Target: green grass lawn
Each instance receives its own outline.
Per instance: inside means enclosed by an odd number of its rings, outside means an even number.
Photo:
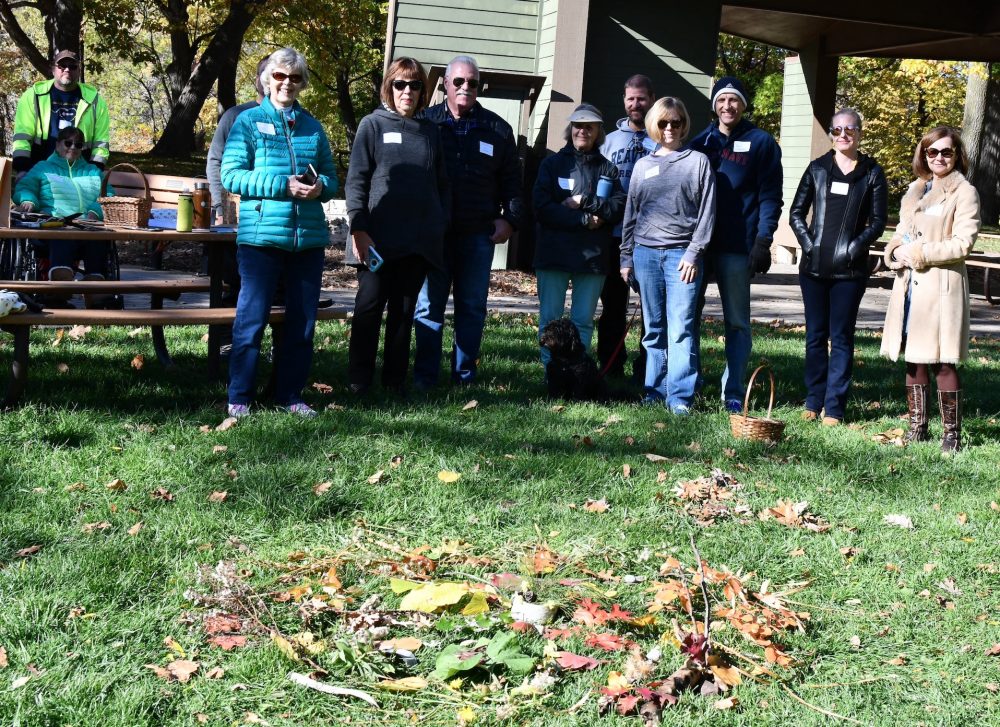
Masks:
[[[771,361],[777,378],[778,416],[788,422],[785,440],[776,445],[734,440],[716,399],[723,358],[718,323],[702,331],[708,389],[696,415],[677,419],[660,408],[552,402],[544,398],[531,320],[493,317],[488,324],[480,385],[394,400],[350,401],[344,383],[348,326],[323,323],[318,333],[313,382],[307,398],[324,413],[310,422],[265,410],[222,432],[224,389],[204,377],[200,331],[167,332],[178,366],[166,371],[155,361],[148,336],[96,328],[77,341],[37,330],[27,405],[0,417],[0,724],[17,726],[402,724],[640,725],[640,717],[597,714],[598,689],[627,669],[628,651],[604,651],[592,635],[633,642],[643,658],[656,646],[663,654],[641,681],[663,679],[683,664],[670,621],[689,631],[690,620],[676,600],[642,621],[653,599],[652,584],[671,580],[669,557],[692,568],[691,534],[708,568],[736,573],[747,593],[782,593],[781,605],[803,615],[804,629],[773,634],[792,661],[782,668],[715,612],[710,635],[745,676],[729,695],[705,696],[687,691],[662,716],[662,724],[807,725],[837,722],[820,709],[868,725],[1000,724],[1000,657],[985,654],[1000,638],[1000,505],[998,342],[978,340],[963,374],[966,393],[965,449],[943,459],[936,442],[903,448],[873,441],[873,436],[903,425],[902,367],[879,359],[877,335],[861,332],[849,427],[826,428],[800,421],[802,331],[757,326],[754,357]],[[501,658],[448,683],[430,675],[449,644],[516,632],[515,647],[555,681],[535,695]],[[677,482],[707,476],[716,467],[734,476],[749,514],[698,527],[674,494]],[[560,641],[510,629],[508,576],[494,595],[475,590],[501,572],[528,578],[534,591],[563,606],[554,626],[571,631]],[[472,591],[447,610],[489,608],[477,617],[402,612],[393,579],[459,583]],[[755,516],[783,500],[803,502],[831,527],[819,533]],[[380,707],[303,688],[287,679],[291,670],[373,695]],[[583,597],[633,614],[596,628],[572,619]],[[416,637],[415,662],[380,655],[353,631],[367,638]],[[552,666],[554,650],[600,659],[593,671],[562,671]],[[211,642],[221,612],[238,617],[229,651]],[[425,677],[427,686],[404,694],[378,688],[381,678]],[[186,682],[164,678],[186,662],[199,666]],[[888,525],[890,513],[911,517],[913,530]],[[696,571],[685,576],[700,614]],[[731,694],[739,704],[722,712],[713,705]],[[457,482],[443,482],[442,471],[460,473]]]

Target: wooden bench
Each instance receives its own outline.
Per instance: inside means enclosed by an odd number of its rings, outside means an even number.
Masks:
[[[988,303],[993,306],[1000,305],[1000,300],[997,300],[992,296],[990,274],[992,270],[1000,269],[1000,254],[992,253],[978,253],[974,252],[966,258],[965,263],[968,268],[982,269],[983,273],[983,294]],[[872,274],[886,269],[883,262],[884,252],[884,246],[872,248],[869,253],[874,259],[871,270]]]
[[[187,325],[231,325],[235,317],[236,308],[215,308],[200,307],[140,310],[61,309],[11,314],[0,319],[0,328],[14,336],[14,352],[11,378],[3,405],[4,409],[16,407],[25,389],[30,355],[30,333],[32,326],[68,326],[83,325],[139,327],[152,326],[154,333],[154,345],[158,359],[167,367],[173,363],[166,349],[162,333],[162,326]],[[349,311],[333,307],[317,310],[317,320],[346,319]],[[282,307],[273,307],[268,321],[272,324],[281,324],[284,320],[286,310]]]

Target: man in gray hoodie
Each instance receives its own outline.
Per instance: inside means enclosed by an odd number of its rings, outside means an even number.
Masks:
[[[636,162],[657,146],[646,134],[644,122],[646,114],[656,99],[650,78],[637,73],[625,82],[623,100],[627,116],[618,120],[616,130],[608,134],[601,148],[601,154],[617,166],[622,186],[627,194],[630,176]],[[612,376],[622,376],[628,355],[624,345],[615,354],[619,343],[626,333],[629,295],[629,287],[618,275],[608,275],[601,293],[602,310],[597,327],[597,352],[602,370],[610,365],[607,373]],[[633,366],[633,378],[640,383],[644,381],[645,352],[641,345]],[[609,264],[612,270],[618,264],[617,257],[623,231],[619,222],[613,233],[617,243],[612,251],[613,262]]]

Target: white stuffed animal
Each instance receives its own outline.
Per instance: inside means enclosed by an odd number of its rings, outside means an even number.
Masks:
[[[22,302],[17,293],[5,290],[0,290],[0,318],[7,316],[11,312],[17,313],[24,312],[27,308],[26,304]]]

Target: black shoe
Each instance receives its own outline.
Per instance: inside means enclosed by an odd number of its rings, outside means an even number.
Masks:
[[[319,299],[317,306],[318,309],[323,309],[332,307],[334,302],[332,298],[324,297]]]

